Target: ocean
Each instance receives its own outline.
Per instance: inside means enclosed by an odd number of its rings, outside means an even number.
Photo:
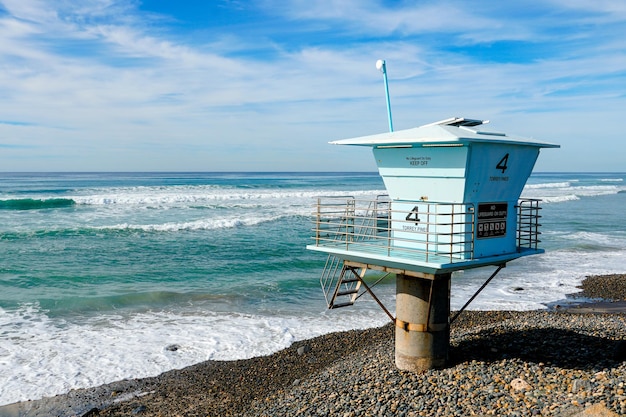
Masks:
[[[48,396],[128,378],[146,377],[207,360],[230,360],[270,354],[300,340],[335,331],[381,326],[389,320],[380,307],[366,295],[349,308],[327,311],[319,280],[325,261],[324,254],[304,249],[312,240],[312,214],[316,195],[352,195],[365,198],[385,192],[378,173],[0,173],[0,405]],[[548,308],[573,301],[568,298],[587,275],[626,272],[626,173],[534,173],[529,180],[522,196],[543,199],[541,246],[547,253],[511,261],[471,305],[469,309],[523,310]],[[458,310],[496,268],[488,267],[453,274],[451,307]],[[374,289],[389,310],[394,310],[395,282],[389,278]]]

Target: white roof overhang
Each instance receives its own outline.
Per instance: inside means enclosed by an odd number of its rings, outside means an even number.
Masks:
[[[396,146],[404,147],[413,146],[445,144],[452,145],[462,145],[466,143],[477,142],[503,143],[551,148],[558,148],[560,145],[522,137],[508,135],[504,133],[486,130],[483,126],[488,121],[460,118],[452,118],[414,128],[373,135],[340,140],[330,142],[331,144],[379,147]]]

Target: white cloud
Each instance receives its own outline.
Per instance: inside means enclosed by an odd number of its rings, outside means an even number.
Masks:
[[[547,15],[528,9],[524,15],[484,1],[471,9],[462,2],[431,3],[415,6],[389,7],[373,1],[286,2],[276,9],[267,1],[260,13],[274,13],[272,24],[263,28],[263,20],[251,23],[252,31],[213,30],[174,31],[167,16],[139,11],[133,1],[46,2],[33,0],[0,0],[7,13],[0,14],[0,95],[0,142],[4,170],[85,169],[89,170],[250,169],[360,169],[365,163],[326,143],[330,140],[385,131],[387,124],[381,74],[373,68],[377,58],[387,58],[395,128],[407,128],[455,115],[491,119],[503,130],[556,141],[567,140],[572,153],[579,152],[588,133],[579,133],[591,123],[608,131],[603,138],[608,144],[617,140],[613,121],[617,109],[624,108],[623,86],[626,70],[623,36],[614,36],[624,25],[624,19],[613,16],[610,3],[598,3],[591,16],[604,24],[590,22],[589,13],[579,13],[584,3],[552,3],[534,7],[553,12]],[[501,42],[518,42],[519,51],[510,61],[497,54]],[[566,170],[567,160],[562,158],[558,169]],[[579,22],[585,22],[584,28],[569,30]],[[586,170],[604,165],[587,164]],[[571,20],[553,19],[560,14]],[[236,148],[239,157],[228,155]],[[232,164],[249,158],[250,163]]]
[[[603,21],[623,22],[626,17],[626,3],[621,1],[607,0],[596,0],[591,2],[584,0],[549,0],[550,3],[559,8],[568,10],[582,11],[586,13],[595,13],[601,15]]]

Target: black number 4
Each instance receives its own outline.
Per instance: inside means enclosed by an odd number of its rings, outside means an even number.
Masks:
[[[405,220],[409,221],[414,220],[416,225],[419,224],[420,220],[418,216],[418,206],[415,206],[410,213],[406,216]]]
[[[503,174],[505,174],[504,173],[508,167],[507,165],[509,156],[509,153],[507,153],[498,163],[496,167],[496,168],[501,170]]]

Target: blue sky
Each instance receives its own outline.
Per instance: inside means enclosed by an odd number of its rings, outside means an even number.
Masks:
[[[626,2],[611,0],[476,1],[270,0],[249,1],[207,0],[0,0],[0,171],[329,171],[376,170],[369,148],[329,146],[328,141],[385,132],[388,127],[382,75],[375,68],[376,59],[386,59],[395,130],[406,129],[454,116],[491,120],[492,129],[561,144],[561,149],[543,149],[535,171],[626,171],[626,137],[622,123],[626,115]]]

